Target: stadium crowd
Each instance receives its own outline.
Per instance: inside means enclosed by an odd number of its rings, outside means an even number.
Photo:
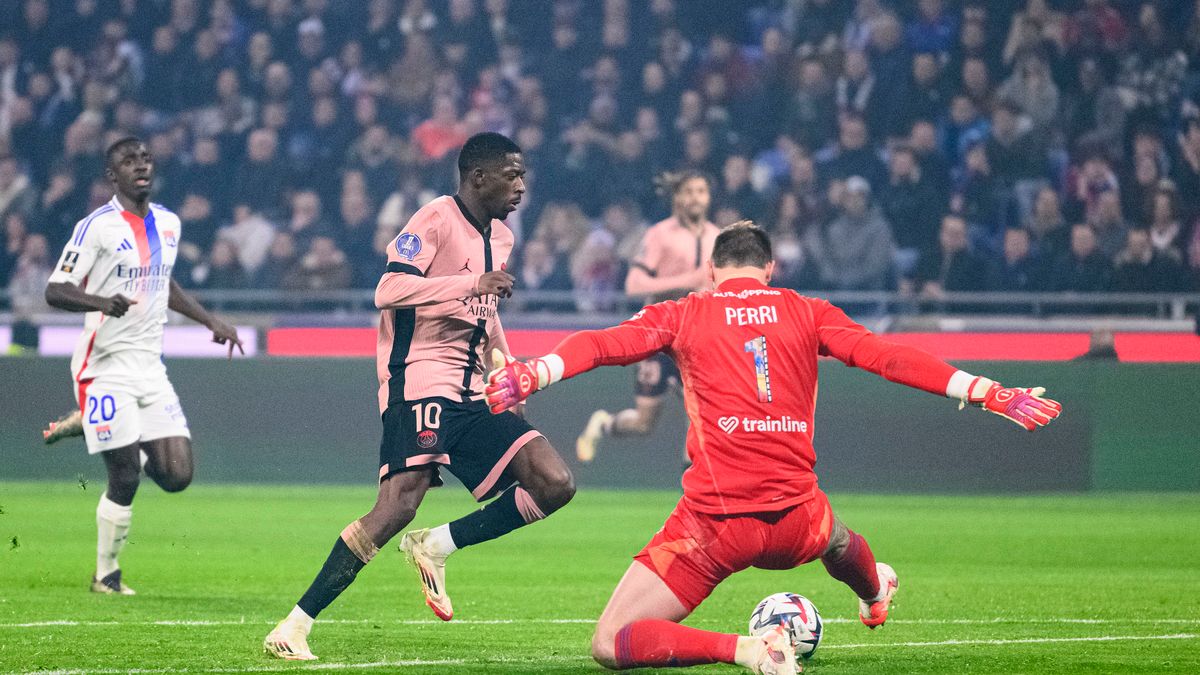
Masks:
[[[773,233],[782,284],[807,289],[888,289],[934,297],[946,291],[1175,291],[1196,289],[1200,269],[1200,2],[994,0],[396,0],[20,0],[0,4],[0,280],[12,290],[13,303],[37,303],[55,254],[78,220],[112,196],[101,169],[105,145],[131,133],[147,138],[157,162],[157,200],[178,213],[185,227],[175,277],[187,287],[311,289],[372,288],[385,264],[382,251],[416,208],[435,195],[454,191],[456,149],[472,132],[506,132],[524,148],[529,175],[527,201],[510,220],[520,242],[515,271],[520,289],[576,290],[578,309],[594,309],[606,291],[619,290],[645,227],[669,212],[654,179],[666,170],[700,169],[713,177],[713,222],[753,218]]]

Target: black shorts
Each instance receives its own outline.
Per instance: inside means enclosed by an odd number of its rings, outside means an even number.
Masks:
[[[635,372],[635,392],[636,396],[653,397],[660,397],[673,387],[677,388],[682,385],[679,371],[673,359],[665,353],[658,353],[637,364]]]
[[[477,501],[485,501],[516,481],[506,470],[517,450],[541,434],[522,418],[511,412],[493,415],[484,401],[458,402],[440,397],[431,397],[388,407],[382,415],[384,429],[380,450],[379,481],[394,473],[431,466],[433,470],[432,486],[442,485],[439,469],[444,465],[470,490]]]

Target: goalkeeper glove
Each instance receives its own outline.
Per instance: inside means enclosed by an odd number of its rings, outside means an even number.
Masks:
[[[1024,388],[1007,388],[987,378],[977,377],[971,381],[967,395],[960,404],[960,409],[969,403],[1006,418],[1029,431],[1048,424],[1060,415],[1062,407],[1058,402],[1041,396],[1046,392],[1044,387]]]
[[[536,358],[526,362],[516,360],[497,349],[492,354],[494,369],[489,377],[485,393],[487,402],[492,413],[497,414],[515,407],[537,391],[546,388],[554,381],[553,370],[546,359]]]

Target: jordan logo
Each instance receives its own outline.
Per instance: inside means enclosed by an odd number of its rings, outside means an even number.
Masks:
[[[464,264],[460,269],[459,271],[461,272],[463,271],[470,272],[472,271],[469,266],[469,257],[466,262]]]

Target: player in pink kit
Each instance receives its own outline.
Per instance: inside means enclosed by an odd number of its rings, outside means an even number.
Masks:
[[[484,353],[507,346],[497,312],[498,299],[511,296],[514,278],[504,270],[515,239],[502,220],[517,207],[525,191],[523,161],[519,147],[501,134],[483,133],[469,138],[458,156],[460,183],[457,195],[439,197],[417,211],[389,247],[387,268],[376,289],[375,302],[381,312],[377,353],[380,409],[383,425],[377,502],[370,512],[346,526],[320,572],[290,614],[264,639],[265,652],[283,659],[313,660],[307,641],[315,617],[339,595],[378,551],[412,520],[428,488],[443,484],[438,471],[444,466],[464,483],[478,502],[496,498],[476,512],[437,528],[408,532],[400,546],[418,570],[428,606],[443,620],[449,621],[454,613],[445,585],[445,559],[457,549],[491,540],[544,517],[565,505],[574,496],[574,477],[547,439],[516,414],[491,415],[484,399]]]
[[[72,361],[73,386],[80,412],[72,433],[84,435],[89,454],[102,454],[107,472],[107,487],[97,506],[97,569],[91,584],[92,592],[133,596],[133,590],[123,583],[118,558],[131,527],[133,502],[143,469],[165,492],[180,492],[190,484],[193,473],[193,455],[187,421],[162,359],[163,328],[170,308],[210,328],[215,342],[229,345],[229,357],[241,344],[236,329],[210,314],[170,277],[182,235],[180,218],[163,206],[149,202],[155,166],[144,141],[129,136],[113,143],[107,150],[105,174],[116,190],[113,199],[78,223],[48,282],[45,296],[48,304],[62,310],[87,313]]]
[[[629,295],[645,296],[650,302],[677,299],[706,285],[708,261],[719,230],[708,218],[711,196],[710,181],[703,173],[686,171],[676,174],[667,174],[660,182],[671,201],[672,215],[649,228],[643,238],[641,249],[626,278],[625,289]],[[577,459],[588,463],[595,457],[597,441],[608,436],[644,435],[651,432],[659,416],[664,394],[680,386],[679,373],[673,361],[666,355],[656,354],[636,365],[634,407],[614,413],[599,409],[593,413],[576,443]]]
[[[899,581],[890,566],[876,562],[867,541],[836,519],[814,473],[813,426],[819,356],[831,356],[896,382],[996,412],[1031,431],[1059,416],[1060,405],[1042,397],[1043,389],[1005,388],[995,382],[963,372],[922,351],[879,339],[830,303],[767,285],[774,267],[768,236],[756,227],[737,227],[724,230],[714,245],[711,268],[716,290],[692,294],[682,300],[651,305],[618,327],[572,334],[547,356],[527,362],[512,361],[492,375],[487,391],[492,411],[502,411],[552,383],[604,365],[627,364],[661,352],[671,354],[680,368],[690,426],[686,446],[693,463],[683,477],[683,497],[661,530],[635,558],[598,621],[592,644],[593,658],[608,668],[683,666],[718,662],[733,663],[764,673],[796,673],[795,650],[782,628],[764,638],[709,632],[679,625],[723,579],[744,568],[789,569],[820,558],[832,576],[848,585],[858,595],[861,621],[871,628],[883,624]]]

